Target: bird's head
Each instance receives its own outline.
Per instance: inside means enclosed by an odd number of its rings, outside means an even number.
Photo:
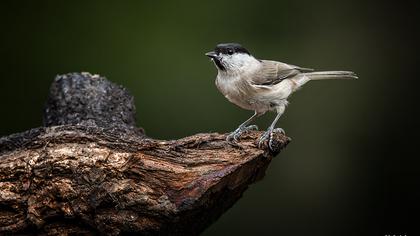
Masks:
[[[219,72],[232,73],[239,73],[248,67],[258,62],[258,60],[251,55],[248,50],[241,45],[237,43],[221,43],[223,44],[218,44],[214,50],[205,54],[206,56],[210,57],[215,64]]]

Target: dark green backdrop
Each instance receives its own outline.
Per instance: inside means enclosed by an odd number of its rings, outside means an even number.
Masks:
[[[415,20],[420,8],[406,2],[399,4],[363,1],[243,1],[192,1],[139,1],[112,3],[101,1],[42,1],[1,3],[0,77],[0,136],[22,131],[42,125],[42,109],[51,82],[56,74],[79,71],[87,71],[100,74],[128,88],[135,97],[138,125],[145,128],[148,135],[162,139],[173,139],[201,132],[229,132],[252,114],[229,103],[216,89],[214,83],[216,71],[213,65],[203,54],[220,42],[240,42],[259,58],[273,59],[320,70],[353,70],[361,77],[356,81],[312,81],[290,99],[291,104],[278,124],[294,139],[286,150],[273,160],[264,180],[250,187],[241,200],[206,231],[203,235],[381,235],[413,232],[409,214],[414,207],[418,182],[414,177],[418,172],[413,164],[419,164],[417,157],[409,154],[416,146],[409,132],[414,122],[415,93],[413,81],[417,77],[414,48],[417,38]],[[271,113],[256,122],[262,128],[266,128],[274,117]]]

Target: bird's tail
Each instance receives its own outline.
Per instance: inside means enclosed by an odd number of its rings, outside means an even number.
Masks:
[[[303,73],[311,80],[315,80],[334,79],[358,79],[357,75],[353,72],[349,71],[324,71],[320,72],[315,72]]]
[[[358,79],[357,75],[353,72],[349,71],[323,71],[319,72],[314,72],[302,73],[301,76],[297,76],[291,80],[295,82],[297,90],[299,88],[306,83],[311,80],[316,80],[337,79]]]

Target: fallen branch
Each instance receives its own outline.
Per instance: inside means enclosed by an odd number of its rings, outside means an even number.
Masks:
[[[125,89],[95,75],[74,73],[56,77],[45,110],[44,127],[0,138],[0,233],[39,234],[101,234],[114,235],[132,233],[151,235],[193,235],[201,232],[239,199],[248,185],[261,178],[272,158],[290,141],[288,137],[276,133],[274,150],[257,148],[256,141],[261,132],[252,132],[245,135],[237,145],[225,142],[226,135],[214,133],[196,135],[173,141],[154,140],[144,135],[143,130],[135,127],[135,110],[132,98]]]

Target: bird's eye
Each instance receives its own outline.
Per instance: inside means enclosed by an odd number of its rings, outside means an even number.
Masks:
[[[228,52],[229,55],[232,55],[233,54],[233,50],[231,49],[229,49]]]

